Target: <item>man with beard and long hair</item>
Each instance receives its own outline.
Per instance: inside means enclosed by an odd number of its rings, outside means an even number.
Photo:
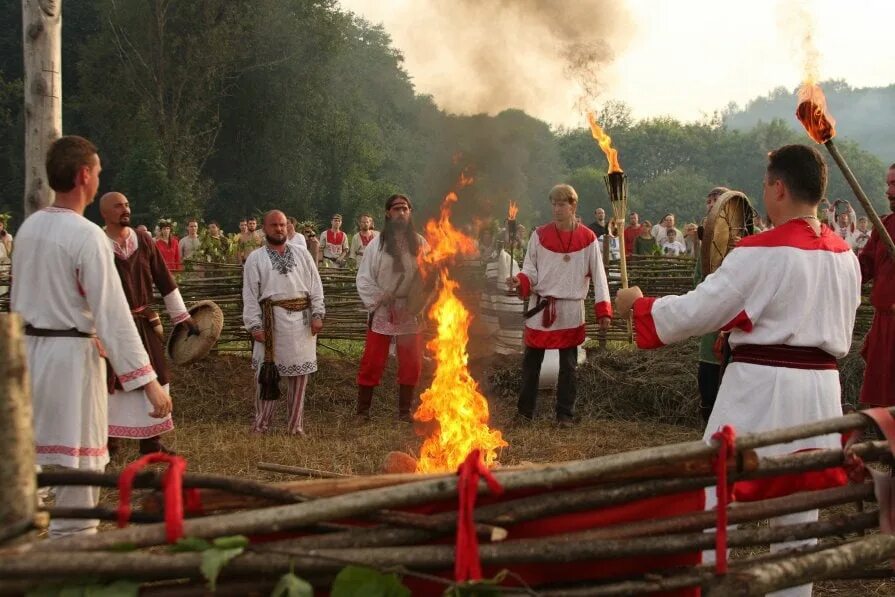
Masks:
[[[416,233],[412,220],[412,203],[406,195],[396,194],[389,197],[385,204],[385,225],[380,235],[372,239],[365,249],[356,278],[358,293],[368,312],[368,327],[363,355],[358,374],[358,397],[356,414],[364,420],[368,419],[375,387],[379,385],[388,357],[390,344],[394,341],[397,349],[399,394],[398,399],[398,417],[404,421],[412,421],[410,412],[414,393],[421,372],[423,318],[420,309],[414,306],[423,304],[415,299],[424,294],[417,258],[421,251],[428,251],[428,245],[423,237]]]
[[[895,259],[889,254],[885,243],[881,242],[879,233],[873,229],[868,242],[861,251],[859,257],[863,283],[874,280],[871,301],[875,311],[873,322],[862,349],[862,354],[866,365],[860,400],[860,404],[868,406],[895,406]],[[891,212],[881,219],[890,236],[895,237],[895,162],[886,171],[887,196]]]
[[[130,309],[151,364],[165,391],[169,391],[170,372],[165,358],[162,325],[159,317],[150,306],[153,301],[153,285],[159,290],[172,325],[186,325],[194,334],[197,330],[187,310],[176,283],[167,266],[158,246],[146,232],[137,232],[129,226],[131,211],[127,197],[117,192],[109,192],[100,198],[100,212],[105,224],[105,234],[112,241],[115,265]],[[138,439],[140,453],[169,452],[161,442],[160,435],[175,428],[170,414],[161,420],[150,416],[152,407],[142,388],[126,392],[109,364],[107,368],[110,392],[108,409],[110,448],[114,451],[116,438]]]
[[[282,211],[274,210],[264,215],[263,224],[266,245],[249,254],[244,265],[243,298],[244,302],[243,321],[254,340],[252,363],[257,383],[253,432],[262,433],[267,431],[272,419],[275,400],[280,399],[278,384],[280,377],[287,377],[287,412],[289,433],[303,435],[303,401],[309,375],[317,370],[316,349],[316,335],[323,327],[325,313],[322,283],[311,254],[303,247],[287,242],[287,220]]]
[[[349,260],[358,265],[362,259],[365,249],[375,237],[379,235],[378,231],[374,230],[373,225],[373,220],[371,215],[364,213],[358,219],[358,233],[354,235],[351,241],[349,251]]]

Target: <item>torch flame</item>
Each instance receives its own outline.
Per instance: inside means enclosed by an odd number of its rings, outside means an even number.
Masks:
[[[437,327],[436,337],[426,344],[436,360],[436,371],[431,385],[421,396],[421,404],[413,416],[417,421],[437,423],[434,430],[425,440],[421,448],[417,466],[417,472],[455,471],[473,449],[480,448],[485,465],[492,466],[497,462],[497,449],[507,445],[499,431],[490,429],[488,404],[468,370],[468,330],[471,316],[455,293],[460,285],[449,276],[446,266],[450,258],[458,254],[474,254],[475,246],[473,240],[455,229],[449,220],[451,207],[458,199],[456,192],[450,192],[445,196],[438,221],[430,220],[426,226],[426,236],[431,249],[419,258],[422,271],[437,268],[441,287],[436,301],[429,311],[428,317]],[[458,186],[467,186],[473,180],[462,173]]]
[[[510,201],[509,205],[508,214],[508,220],[515,220],[518,213],[518,204],[514,201]]]
[[[835,120],[827,110],[825,95],[818,84],[810,79],[806,79],[798,91],[799,102],[796,111],[796,115],[812,139],[819,144],[825,143],[835,137]]]
[[[619,164],[618,155],[617,150],[612,147],[612,141],[610,136],[606,134],[596,120],[596,115],[592,112],[588,112],[587,116],[589,125],[593,136],[606,156],[609,163],[608,173],[621,173],[623,171]]]

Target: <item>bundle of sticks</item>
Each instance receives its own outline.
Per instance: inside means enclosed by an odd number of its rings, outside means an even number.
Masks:
[[[818,538],[818,546],[789,552],[745,556],[734,560],[725,576],[694,558],[688,565],[668,565],[672,558],[714,548],[715,512],[697,509],[670,515],[656,503],[672,503],[716,484],[717,447],[703,442],[687,442],[571,462],[498,469],[492,472],[506,492],[501,498],[488,497],[485,483],[479,484],[480,504],[474,511],[474,530],[480,541],[479,555],[486,570],[508,569],[507,590],[550,595],[627,595],[700,586],[709,595],[759,594],[816,580],[880,575],[879,564],[895,555],[895,536],[867,533],[880,527],[873,483],[868,481],[728,506],[729,524],[742,524],[815,508],[828,509],[818,522],[797,525],[741,528],[728,533],[729,548],[751,548],[769,543]],[[272,584],[290,569],[319,588],[327,589],[337,571],[350,564],[403,573],[406,581],[449,583],[456,552],[451,539],[457,528],[457,476],[404,474],[357,477],[338,476],[273,484],[186,473],[184,487],[200,487],[205,515],[188,518],[183,524],[185,537],[210,539],[241,534],[253,538],[249,547],[225,566],[219,586],[242,587],[244,582]],[[153,584],[150,593],[191,594],[201,594],[200,553],[166,553],[153,548],[166,542],[166,526],[158,522],[160,500],[150,493],[132,526],[95,535],[47,541],[35,541],[0,549],[0,593],[16,593],[48,581],[66,581],[87,576],[107,581],[126,578]],[[737,437],[735,453],[725,462],[729,482],[744,481],[839,467],[847,461],[843,449],[808,451],[773,457],[757,457],[755,450],[808,437],[852,431],[871,425],[861,414],[850,415],[800,426]],[[650,506],[644,516],[589,523],[577,528],[550,527],[549,522],[578,514],[599,513],[640,503]],[[39,485],[115,485],[118,475],[74,472],[40,474]],[[891,466],[892,455],[886,442],[862,439],[848,449],[866,463]],[[51,516],[113,518],[113,511],[50,511]],[[137,477],[137,486],[160,487],[160,476],[150,472]],[[584,577],[565,576],[577,563],[599,573]],[[618,563],[633,558],[641,563],[634,573]],[[318,476],[320,472],[280,467],[276,470]],[[546,577],[531,576],[536,569],[555,571]],[[120,554],[122,544],[136,551]]]

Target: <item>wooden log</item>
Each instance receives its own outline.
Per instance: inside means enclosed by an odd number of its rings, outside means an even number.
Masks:
[[[770,592],[811,582],[833,578],[838,574],[853,569],[876,564],[895,555],[895,536],[881,534],[864,537],[829,549],[776,562],[765,563],[743,570],[739,570],[710,585],[706,593],[707,597],[715,597],[737,595],[763,595]]]
[[[45,166],[46,153],[52,143],[62,135],[61,25],[62,0],[22,0],[23,37],[24,61],[25,175],[24,216],[53,204],[54,194],[48,183]]]
[[[338,478],[351,477],[351,475],[302,467],[262,462],[257,464],[257,469],[273,472],[312,477],[327,478]]]
[[[22,319],[16,314],[0,314],[0,361],[0,480],[0,541],[9,541],[32,527],[38,501],[35,474],[36,458],[32,422],[32,409]]]

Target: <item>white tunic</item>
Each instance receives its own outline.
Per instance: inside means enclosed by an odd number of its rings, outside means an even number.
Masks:
[[[162,419],[151,417],[149,413],[154,410],[143,389],[137,389],[132,391],[118,390],[109,395],[109,436],[119,438],[142,439],[151,438],[174,429],[174,426],[171,414]],[[164,303],[172,325],[176,325],[186,320],[189,315],[179,290],[176,289],[163,297]],[[130,228],[130,233],[123,247],[112,241],[113,251],[123,259],[127,259],[139,249],[139,236]],[[169,392],[169,384],[164,384],[164,389]],[[181,240],[181,248],[184,240],[191,240],[189,236]]]
[[[731,329],[729,341],[732,348],[746,344],[819,348],[839,359],[849,352],[856,310],[860,302],[860,271],[857,259],[844,241],[825,226],[819,239],[804,220],[795,220],[769,231],[745,238],[727,256],[721,267],[688,294],[635,301],[634,318],[638,347],[653,348],[720,329]],[[839,375],[837,370],[801,369],[733,362],[726,368],[715,405],[705,431],[706,440],[723,425],[733,425],[738,433],[760,432],[841,415]],[[839,438],[834,434],[758,449],[760,457],[806,449],[839,447]]]
[[[594,233],[586,226],[578,225],[570,235],[560,235],[554,223],[539,227],[531,236],[522,269],[519,275],[521,297],[529,299],[528,309],[534,308],[542,298],[549,297],[555,299],[556,319],[546,326],[545,319],[546,309],[525,320],[524,338],[526,346],[543,349],[570,348],[582,344],[585,339],[585,322],[584,301],[592,283],[594,290],[596,318],[611,317],[611,305],[607,282],[598,242]]]
[[[12,310],[18,312],[27,323],[37,328],[60,330],[76,329],[99,337],[125,390],[135,390],[156,378],[133,321],[113,259],[111,244],[100,228],[68,209],[50,207],[31,215],[20,228],[13,263]],[[101,470],[108,462],[107,440],[108,434],[106,368],[97,342],[91,339],[26,336],[31,377],[37,464]]]
[[[350,244],[349,253],[349,259],[359,262],[363,255],[366,248],[359,232],[353,236]],[[371,237],[367,244],[367,246],[379,235],[379,231],[373,230],[371,232]]]
[[[367,245],[356,276],[356,282],[358,293],[369,314],[372,314],[370,329],[377,333],[385,335],[401,335],[416,334],[423,329],[425,314],[407,311],[408,297],[415,293],[422,292],[422,284],[416,257],[406,252],[401,255],[403,272],[394,272],[394,260],[385,248],[380,234]],[[420,253],[428,252],[429,248],[427,241],[421,236],[417,235],[420,243]],[[395,298],[390,305],[382,304],[383,297],[387,294]]]
[[[289,311],[280,307],[274,307],[274,357],[280,376],[296,376],[312,373],[317,370],[316,351],[316,336],[312,335],[310,324],[312,316],[318,315],[322,318],[325,314],[323,289],[320,277],[313,259],[307,249],[286,243],[283,257],[268,247],[262,247],[249,255],[244,266],[243,298],[244,302],[243,318],[245,327],[251,332],[263,329],[261,301],[268,298],[274,301],[306,297],[310,300],[310,308],[303,311]],[[253,342],[252,369],[257,369],[264,360],[264,342]]]

